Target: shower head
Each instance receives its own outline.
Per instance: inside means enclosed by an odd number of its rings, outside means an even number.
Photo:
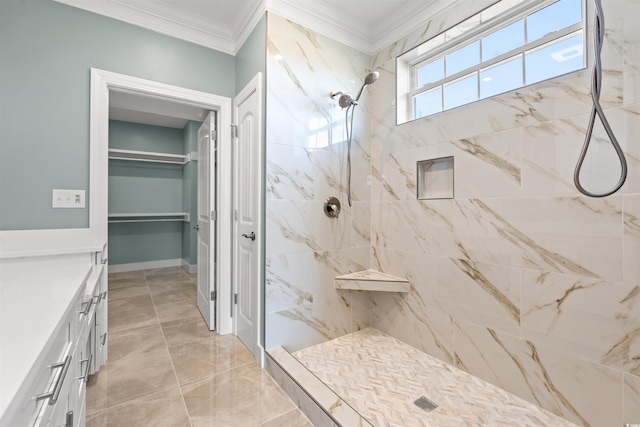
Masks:
[[[373,71],[375,72],[370,73],[365,77],[364,82],[357,95],[355,99],[356,103],[358,101],[365,87],[365,86],[370,85],[376,82],[379,77],[379,72],[377,71]]]
[[[339,99],[339,105],[341,108],[345,108],[349,107],[353,105],[357,105],[357,103],[353,98],[351,94],[347,93],[342,93]]]

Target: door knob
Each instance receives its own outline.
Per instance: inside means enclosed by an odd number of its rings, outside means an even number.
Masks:
[[[245,234],[242,234],[243,237],[250,239],[254,242],[256,237],[254,232],[252,231],[249,235]]]
[[[192,228],[198,231],[199,231],[199,225],[197,225]]]

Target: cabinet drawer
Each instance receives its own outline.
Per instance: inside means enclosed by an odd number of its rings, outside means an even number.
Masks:
[[[31,414],[31,422],[35,425],[47,425],[42,422],[48,420],[54,405],[61,399],[65,399],[64,393],[73,379],[74,372],[75,326],[73,319],[75,313],[70,312],[59,331],[53,336],[53,340],[45,353],[41,363],[37,363],[37,376],[29,390],[28,399],[24,399],[25,414]]]

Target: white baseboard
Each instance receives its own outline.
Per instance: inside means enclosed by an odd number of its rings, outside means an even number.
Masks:
[[[183,265],[183,259],[171,259],[169,260],[165,260],[144,262],[112,265],[109,265],[108,269],[109,273],[116,273],[151,269],[173,267],[179,267]]]
[[[186,260],[182,259],[182,267],[190,274],[196,274],[197,272],[197,263],[196,265],[192,265],[187,262]]]

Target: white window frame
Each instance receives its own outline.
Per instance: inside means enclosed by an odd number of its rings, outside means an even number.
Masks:
[[[574,36],[581,33],[584,54],[582,67],[569,73],[586,68],[587,51],[586,44],[586,1],[582,0],[582,17],[580,22],[558,31],[553,32],[531,42],[526,41],[523,45],[488,60],[482,62],[482,43],[480,43],[480,62],[472,66],[421,87],[417,87],[417,74],[420,67],[443,58],[449,54],[502,29],[543,9],[559,0],[502,0],[481,11],[462,22],[397,57],[396,63],[397,81],[397,123],[399,124],[430,116],[439,112],[419,117],[415,117],[414,106],[415,97],[440,87],[442,99],[442,111],[449,111],[444,106],[444,86],[461,78],[476,73],[478,80],[478,91],[476,99],[470,103],[491,97],[480,98],[480,71],[520,56],[522,61],[522,84],[519,88],[527,86],[525,72],[526,68],[525,55],[549,43]],[[483,14],[492,8],[499,8],[503,3],[509,8],[484,22],[480,22]],[[525,38],[527,29],[525,18],[524,27]],[[509,7],[508,3],[515,4]],[[552,79],[563,75],[559,74]]]

